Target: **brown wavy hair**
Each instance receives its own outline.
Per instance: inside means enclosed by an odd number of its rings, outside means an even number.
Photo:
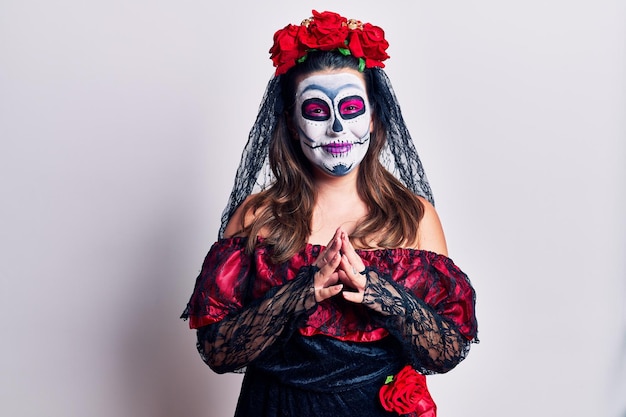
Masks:
[[[242,208],[241,229],[244,235],[255,237],[264,232],[264,241],[273,247],[273,261],[278,263],[287,261],[305,246],[311,233],[311,223],[316,197],[311,163],[304,155],[296,140],[293,125],[296,81],[313,72],[323,70],[334,70],[348,68],[358,70],[358,60],[333,52],[311,52],[303,63],[298,64],[281,77],[281,89],[285,107],[284,117],[280,118],[274,132],[269,151],[269,163],[275,179],[271,186],[248,199]],[[373,129],[370,135],[370,147],[359,167],[357,178],[357,192],[368,208],[368,216],[359,223],[350,238],[356,247],[367,249],[404,247],[417,241],[419,223],[423,216],[424,208],[421,201],[380,163],[379,156],[385,144],[385,129],[375,110],[379,105],[374,97],[370,97],[371,73],[367,68],[363,73],[372,111]],[[248,239],[247,248],[251,253],[257,243],[257,239]],[[250,224],[244,223],[252,217]]]

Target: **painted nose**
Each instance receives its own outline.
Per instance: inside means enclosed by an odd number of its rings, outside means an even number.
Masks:
[[[341,122],[339,118],[335,117],[333,122],[332,125],[332,132],[335,133],[339,133],[343,131],[343,127]]]

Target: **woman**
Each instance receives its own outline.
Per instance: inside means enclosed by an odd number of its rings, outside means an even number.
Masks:
[[[235,416],[387,416],[391,415],[434,416],[436,408],[426,388],[424,374],[450,371],[466,356],[471,342],[477,341],[474,292],[466,275],[447,257],[445,238],[432,201],[431,191],[384,70],[387,46],[382,29],[331,13],[314,13],[299,26],[289,25],[276,33],[271,53],[276,69],[243,156],[229,205],[225,210],[219,238],[207,256],[184,316],[198,332],[198,349],[204,361],[217,373],[246,370]],[[251,194],[255,183],[269,181],[258,193]]]

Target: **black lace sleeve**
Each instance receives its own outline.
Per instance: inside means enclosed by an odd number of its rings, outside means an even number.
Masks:
[[[380,318],[385,328],[403,344],[414,368],[425,374],[444,373],[455,367],[468,354],[470,342],[459,332],[454,324],[435,312],[423,301],[408,292],[400,285],[382,276],[376,269],[368,267],[364,273],[367,279],[363,303],[380,314]]]
[[[286,337],[305,322],[307,317],[314,311],[317,305],[313,285],[313,275],[317,269],[311,265],[300,269],[296,278],[284,285],[272,288],[263,298],[257,300],[238,313],[229,315],[219,322],[198,329],[198,337],[197,348],[204,362],[210,366],[217,373],[233,372],[242,368],[259,357],[271,346],[281,339]]]

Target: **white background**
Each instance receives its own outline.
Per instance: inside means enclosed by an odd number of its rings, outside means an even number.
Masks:
[[[469,274],[477,290],[480,342],[456,370],[428,380],[442,416],[626,416],[626,338],[623,302],[626,295],[625,146],[626,7],[620,1],[309,1],[107,0],[1,0],[0,5],[0,309],[0,414],[4,416],[128,417],[208,417],[233,415],[240,375],[214,375],[196,356],[194,333],[179,319],[202,261],[214,239],[239,158],[272,68],[267,53],[275,30],[309,16],[312,9],[334,11],[382,26],[391,44],[387,70],[428,173],[448,239],[451,257]]]

